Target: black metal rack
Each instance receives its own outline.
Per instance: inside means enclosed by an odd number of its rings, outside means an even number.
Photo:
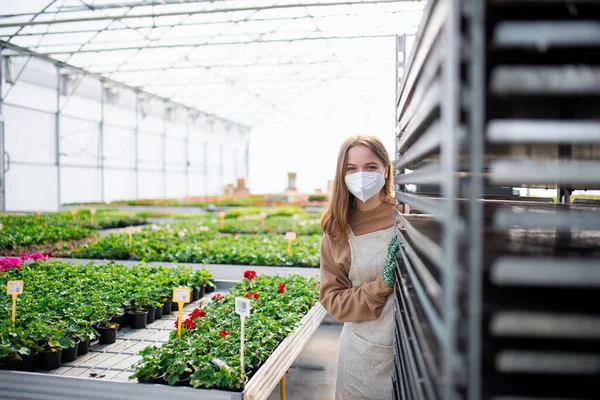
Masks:
[[[600,361],[600,305],[597,300],[600,289],[600,207],[594,202],[570,203],[572,189],[600,189],[600,1],[522,0],[429,0],[412,52],[405,64],[398,62],[396,132],[397,235],[400,243],[395,297],[394,388],[396,399],[600,399]],[[520,187],[557,189],[557,203],[540,202],[489,190]],[[438,194],[409,190],[411,185],[435,187]],[[399,37],[396,47],[404,63],[405,42]]]

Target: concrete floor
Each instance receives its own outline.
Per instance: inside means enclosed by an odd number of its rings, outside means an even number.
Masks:
[[[293,400],[334,400],[337,355],[339,339],[343,324],[332,322],[328,317],[321,325],[299,355],[286,376],[286,399]],[[280,400],[280,389],[279,384],[268,398],[268,400]]]

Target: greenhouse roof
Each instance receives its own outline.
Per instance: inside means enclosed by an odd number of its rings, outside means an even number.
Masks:
[[[425,2],[398,0],[333,1],[329,0],[143,0],[37,0],[3,1],[0,13],[0,40],[35,52],[191,107],[249,126],[255,126],[275,111],[284,109],[295,99],[332,80],[344,80],[365,94],[394,83],[389,78],[395,62],[394,39],[395,34],[414,34]]]

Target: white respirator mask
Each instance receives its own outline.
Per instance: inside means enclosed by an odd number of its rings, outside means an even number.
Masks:
[[[362,171],[351,174],[345,176],[345,184],[349,191],[356,197],[362,201],[365,202],[378,193],[379,193],[385,184],[385,179],[383,174],[379,172],[365,172]]]

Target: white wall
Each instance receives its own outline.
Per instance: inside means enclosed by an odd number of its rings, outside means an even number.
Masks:
[[[11,211],[50,211],[59,209],[60,204],[91,201],[110,201],[123,199],[221,195],[225,184],[234,183],[237,177],[248,177],[245,153],[249,138],[247,130],[243,127],[145,94],[138,94],[132,89],[109,82],[104,84],[97,79],[74,70],[59,69],[49,61],[15,55],[12,60],[18,80],[14,85],[2,82],[2,112],[5,122],[5,150],[11,160],[5,178],[6,210]]]

